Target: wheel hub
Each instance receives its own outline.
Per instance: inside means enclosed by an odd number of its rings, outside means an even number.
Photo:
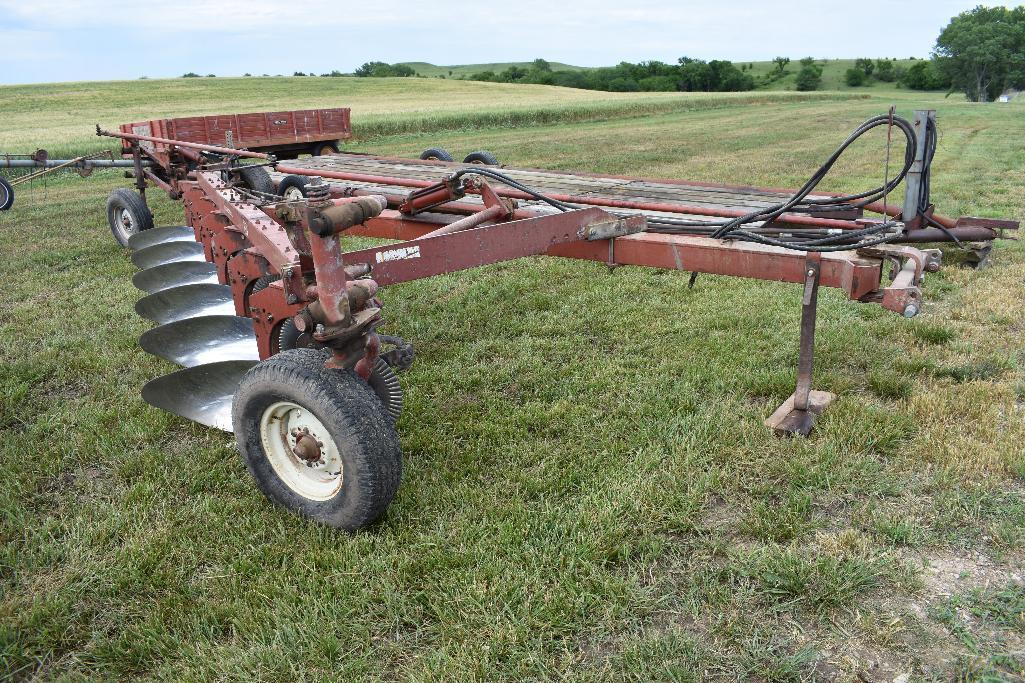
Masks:
[[[292,449],[292,453],[299,458],[309,464],[313,464],[319,462],[322,457],[321,447],[322,443],[318,441],[314,435],[310,435],[309,428],[305,427],[301,429],[295,428],[289,433],[295,440],[295,444]]]
[[[311,500],[328,500],[340,490],[343,482],[343,462],[337,447],[323,423],[307,409],[291,401],[280,401],[265,409],[260,421],[261,441],[268,460],[279,478],[296,493]]]

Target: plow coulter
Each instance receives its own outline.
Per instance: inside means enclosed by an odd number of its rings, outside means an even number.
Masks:
[[[146,402],[211,427],[233,432],[249,471],[269,499],[325,524],[353,531],[381,517],[400,484],[402,464],[396,425],[403,404],[398,374],[414,360],[412,345],[377,331],[384,321],[381,290],[391,285],[533,255],[593,260],[615,267],[631,265],[799,284],[802,312],[795,392],[765,423],[779,435],[807,435],[834,396],[811,388],[818,288],[839,288],[852,300],[911,317],[921,311],[923,278],[940,267],[940,250],[911,246],[920,241],[989,242],[1013,222],[936,216],[928,199],[931,113],[921,111],[913,124],[891,115],[867,121],[799,191],[504,168],[489,153],[456,165],[442,149],[421,160],[342,154],[312,157],[283,165],[269,155],[129,132],[99,133],[119,137],[134,160],[140,201],[148,184],[155,184],[183,203],[185,225],[146,229],[136,221],[119,224],[137,271],[132,282],[143,292],[135,311],[155,325],[140,337],[141,348],[180,367],[142,387]],[[854,196],[818,193],[814,190],[838,156],[866,130],[885,125],[905,136],[904,161],[880,187]],[[388,244],[346,252],[341,241],[345,234],[384,238]],[[274,189],[246,180],[235,162],[248,155],[259,162],[248,174],[263,173]],[[902,182],[906,186],[903,206],[887,200]],[[110,217],[116,237],[120,214]]]

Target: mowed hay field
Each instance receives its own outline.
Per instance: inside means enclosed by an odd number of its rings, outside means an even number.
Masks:
[[[418,358],[403,378],[407,402],[399,425],[405,464],[403,487],[382,523],[352,536],[311,524],[267,503],[250,480],[229,436],[152,409],[139,399],[139,387],[172,367],[140,351],[135,340],[149,326],[133,313],[132,265],[104,225],[103,198],[126,180],[99,171],[87,180],[69,176],[20,195],[13,211],[1,214],[3,276],[0,324],[0,668],[11,679],[302,680],[894,680],[997,680],[1025,676],[1025,484],[1025,248],[1002,240],[984,271],[959,267],[952,249],[945,270],[927,278],[925,311],[913,321],[821,291],[815,387],[840,395],[809,439],[775,439],[761,422],[794,388],[800,291],[796,286],[702,275],[690,290],[684,274],[536,257],[386,289],[386,331],[414,341]],[[508,164],[787,186],[801,183],[859,122],[896,104],[902,116],[923,105],[938,108],[941,137],[934,168],[933,193],[940,212],[1021,218],[1025,212],[1025,109],[892,92],[854,99],[823,93],[812,99],[672,96],[671,109],[631,108],[632,99],[548,88],[419,80],[339,82],[329,96],[305,91],[307,78],[263,94],[264,81],[207,80],[0,88],[0,113],[18,132],[2,132],[3,148],[103,149],[90,125],[171,114],[350,104],[357,123],[419,121],[366,131],[354,150],[410,155],[435,144],[460,155],[486,147]],[[880,183],[884,135],[879,131],[838,165],[826,189],[863,189]],[[181,207],[153,193],[158,225],[180,222]],[[480,111],[516,111],[529,104],[536,118],[474,119]],[[586,96],[601,115],[581,116],[566,100]],[[432,111],[467,115],[458,125]]]

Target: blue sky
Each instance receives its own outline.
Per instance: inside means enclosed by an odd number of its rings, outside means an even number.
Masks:
[[[145,2],[117,0],[0,0],[0,83],[16,83],[173,77],[189,71],[225,75],[350,71],[365,61],[425,61],[442,64],[524,61],[540,56],[553,61],[592,66],[650,59],[673,61],[680,56],[751,61],[770,59],[776,55],[826,58],[927,56],[938,33],[951,17],[977,3],[948,0],[846,0],[800,0],[796,2],[625,0],[534,0],[478,2],[441,2],[394,0],[356,3],[320,0],[242,0]]]

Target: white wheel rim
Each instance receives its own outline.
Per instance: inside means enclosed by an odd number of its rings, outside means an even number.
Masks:
[[[272,404],[264,411],[260,421],[260,433],[262,445],[267,458],[276,473],[286,485],[296,493],[308,499],[318,501],[328,500],[337,494],[343,484],[343,462],[336,445],[325,426],[307,409],[293,402],[283,401]],[[313,462],[302,459],[293,452],[299,438],[306,433],[320,445],[320,459]]]
[[[132,231],[132,220],[130,212],[126,209],[122,209],[120,213],[120,217],[119,219],[122,227],[125,231],[130,232]]]
[[[301,190],[296,187],[288,187],[284,193],[284,199],[288,201],[298,201],[303,199],[304,197]]]

